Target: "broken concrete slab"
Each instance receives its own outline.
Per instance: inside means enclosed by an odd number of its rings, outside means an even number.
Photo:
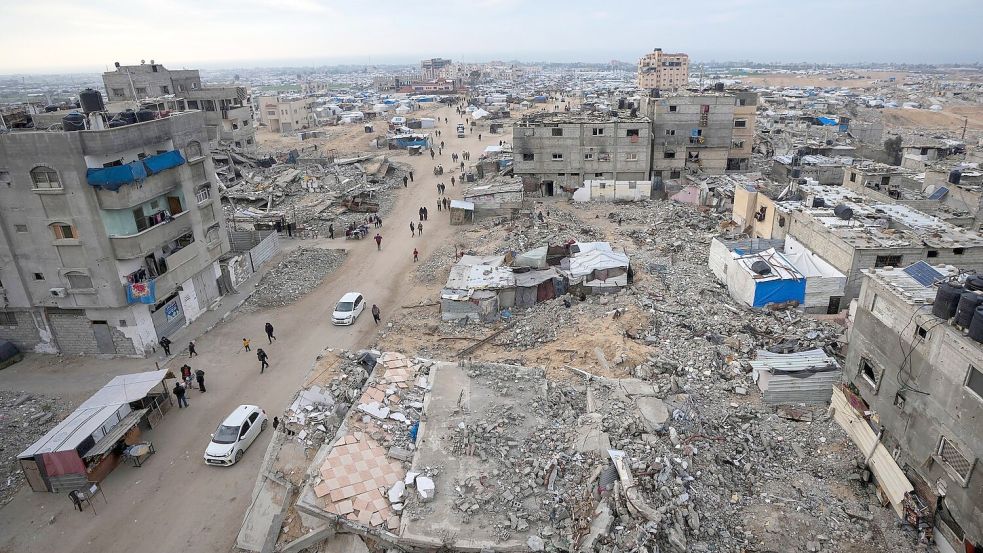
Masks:
[[[651,397],[644,397],[637,399],[636,404],[647,426],[653,431],[661,430],[663,425],[666,423],[669,417],[669,412],[665,403],[662,399]]]

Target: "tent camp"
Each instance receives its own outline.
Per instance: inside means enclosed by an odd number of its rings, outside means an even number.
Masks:
[[[583,286],[589,293],[603,293],[621,290],[628,284],[629,257],[624,253],[594,249],[586,252],[575,254],[570,258],[569,279],[571,287],[576,285]]]

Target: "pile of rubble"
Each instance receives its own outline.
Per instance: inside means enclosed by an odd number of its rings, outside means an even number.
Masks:
[[[24,483],[24,475],[17,458],[18,454],[37,440],[59,422],[60,398],[0,390],[0,455],[2,459],[0,466],[0,507],[9,502]]]
[[[342,265],[346,255],[346,250],[326,249],[315,247],[299,247],[263,276],[253,293],[243,306],[243,311],[249,311],[289,305],[318,286],[325,277]]]

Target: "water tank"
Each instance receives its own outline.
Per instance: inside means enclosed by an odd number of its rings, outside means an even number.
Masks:
[[[853,217],[853,212],[851,208],[844,204],[841,204],[834,207],[834,214],[839,218],[845,220],[849,220]]]
[[[618,109],[625,109],[625,99],[623,98],[619,98],[618,103]]]
[[[105,111],[105,106],[101,92],[88,88],[79,93],[79,101],[85,114],[98,111]]]
[[[824,198],[820,197],[815,197],[812,203],[812,207],[817,208],[825,207],[826,206]]]
[[[965,283],[965,289],[968,291],[983,291],[983,277],[976,275],[968,277]]]
[[[983,342],[983,307],[978,307],[974,312],[968,330],[969,337],[978,342]]]
[[[801,168],[799,167],[793,167],[791,171],[791,178],[796,179],[800,178],[801,176]]]
[[[80,113],[71,113],[62,118],[63,128],[66,131],[78,131],[85,130],[85,116]]]
[[[716,82],[714,85],[714,90],[717,92],[723,92],[725,88],[725,86],[723,82]]]
[[[834,142],[832,139],[827,139],[825,143],[826,143],[827,146],[832,146]]]
[[[941,284],[938,289],[936,297],[933,303],[932,312],[934,316],[947,320],[954,316],[961,296],[964,290],[961,285],[947,282]]]
[[[948,178],[948,182],[952,184],[959,184],[961,180],[961,170],[957,169],[954,169],[950,171]]]
[[[154,120],[156,117],[156,112],[149,110],[145,109],[141,109],[136,112],[136,117],[138,122],[144,122]]]
[[[772,270],[770,265],[763,261],[759,260],[754,262],[750,267],[752,271],[759,275],[767,275],[771,274]]]
[[[45,113],[49,113],[54,112],[59,110],[59,106],[55,105],[47,105],[43,108]]]
[[[983,293],[972,291],[962,293],[957,306],[954,323],[963,328],[967,328],[971,321],[976,308],[983,304]]]
[[[808,183],[808,180],[804,178],[799,178],[796,182],[800,185],[804,185]]]
[[[115,118],[110,121],[108,126],[111,128],[116,128],[124,126],[128,124],[127,121],[121,118]]]
[[[137,122],[137,116],[135,111],[131,109],[128,109],[119,113],[119,117],[128,124],[132,124]]]

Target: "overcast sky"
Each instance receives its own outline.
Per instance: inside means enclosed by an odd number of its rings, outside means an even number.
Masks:
[[[961,63],[983,61],[983,0],[697,0],[585,1],[477,0],[419,1],[249,0],[85,0],[0,0],[4,30],[0,35],[0,73],[32,72],[103,71],[116,60],[128,65],[151,58],[172,68],[219,68],[346,63],[410,63],[426,57],[445,57],[466,61],[517,59],[525,61],[633,61],[654,47],[689,53],[695,61],[755,60],[760,61]]]

